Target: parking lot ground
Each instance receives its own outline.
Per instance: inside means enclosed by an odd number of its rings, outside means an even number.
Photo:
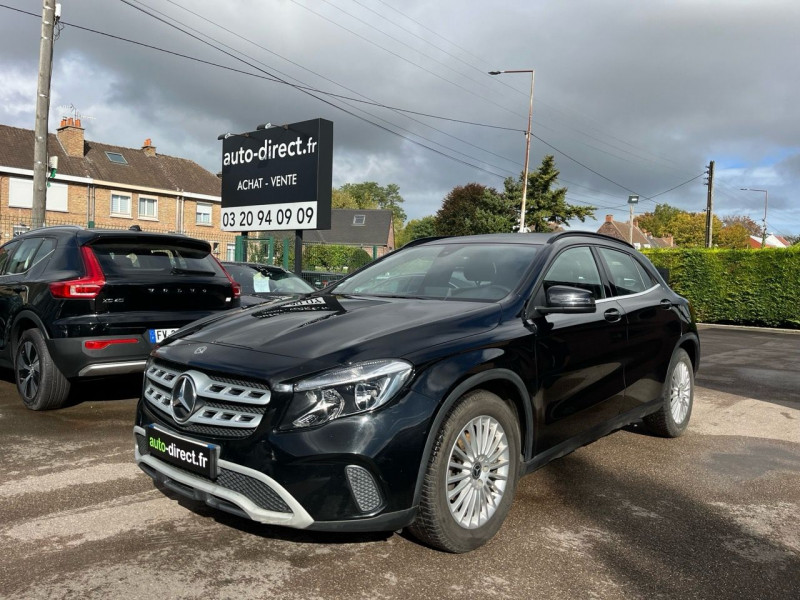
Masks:
[[[466,555],[448,555],[424,547],[402,534],[346,535],[320,534],[260,526],[159,492],[133,462],[132,423],[139,383],[136,378],[84,385],[69,408],[39,414],[24,410],[6,371],[0,389],[0,598],[270,598],[293,599],[364,598],[698,598],[797,598],[800,587],[800,346],[799,334],[718,328],[702,328],[703,356],[691,425],[686,435],[676,441],[652,437],[640,425],[612,434],[522,479],[511,514],[497,536],[486,546]]]

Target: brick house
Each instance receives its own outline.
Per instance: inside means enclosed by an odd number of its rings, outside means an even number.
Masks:
[[[646,232],[640,229],[636,220],[634,219],[632,231],[630,221],[618,222],[614,221],[613,215],[606,215],[605,221],[596,232],[630,243],[632,236],[632,243],[637,249],[648,248],[674,247],[674,242],[672,236],[661,238],[652,237]]]
[[[49,181],[45,219],[47,225],[71,224],[101,228],[124,229],[136,224],[146,231],[174,232],[209,241],[218,258],[232,256],[235,234],[220,230],[221,181],[218,177],[191,160],[158,154],[148,138],[139,150],[85,140],[80,120],[63,119],[55,134],[48,134],[48,155],[57,158],[57,174]],[[0,125],[0,233],[2,242],[30,228],[32,208],[33,178],[34,131]]]

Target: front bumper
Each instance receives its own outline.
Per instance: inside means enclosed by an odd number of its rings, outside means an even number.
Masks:
[[[138,466],[156,482],[177,493],[205,503],[211,506],[261,523],[279,525],[301,529],[307,528],[314,522],[305,510],[283,487],[263,473],[223,460],[219,461],[220,474],[217,483],[170,465],[150,455],[147,451],[145,430],[137,425],[134,429],[135,447],[135,458]]]

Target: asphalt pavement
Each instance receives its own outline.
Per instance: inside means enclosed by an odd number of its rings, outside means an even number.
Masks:
[[[800,333],[705,327],[701,329],[702,357],[691,424],[685,437],[673,440],[651,437],[640,425],[618,431],[522,479],[510,515],[498,535],[486,546],[466,555],[450,555],[428,549],[401,533],[362,535],[320,534],[262,526],[159,492],[133,462],[132,422],[141,379],[134,377],[78,385],[67,408],[38,414],[24,409],[7,370],[0,376],[0,598],[264,598],[281,599],[506,598],[569,599],[574,598],[795,599],[800,592]]]

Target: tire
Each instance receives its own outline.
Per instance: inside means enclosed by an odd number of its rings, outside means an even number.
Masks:
[[[690,359],[685,350],[679,348],[674,353],[670,363],[663,389],[660,408],[654,413],[647,415],[644,419],[645,423],[650,431],[658,436],[674,438],[683,434],[687,428],[691,416],[694,394],[694,370]]]
[[[59,408],[63,405],[69,394],[70,384],[52,360],[41,332],[37,329],[29,329],[24,331],[15,347],[14,356],[14,365],[15,379],[19,393],[26,407],[32,410],[47,410]]]
[[[438,433],[422,484],[422,491],[416,519],[408,531],[418,539],[435,548],[454,553],[463,553],[474,549],[488,542],[500,528],[511,506],[519,474],[520,456],[520,433],[517,417],[511,406],[492,393],[482,390],[475,390],[464,395],[450,411]]]

